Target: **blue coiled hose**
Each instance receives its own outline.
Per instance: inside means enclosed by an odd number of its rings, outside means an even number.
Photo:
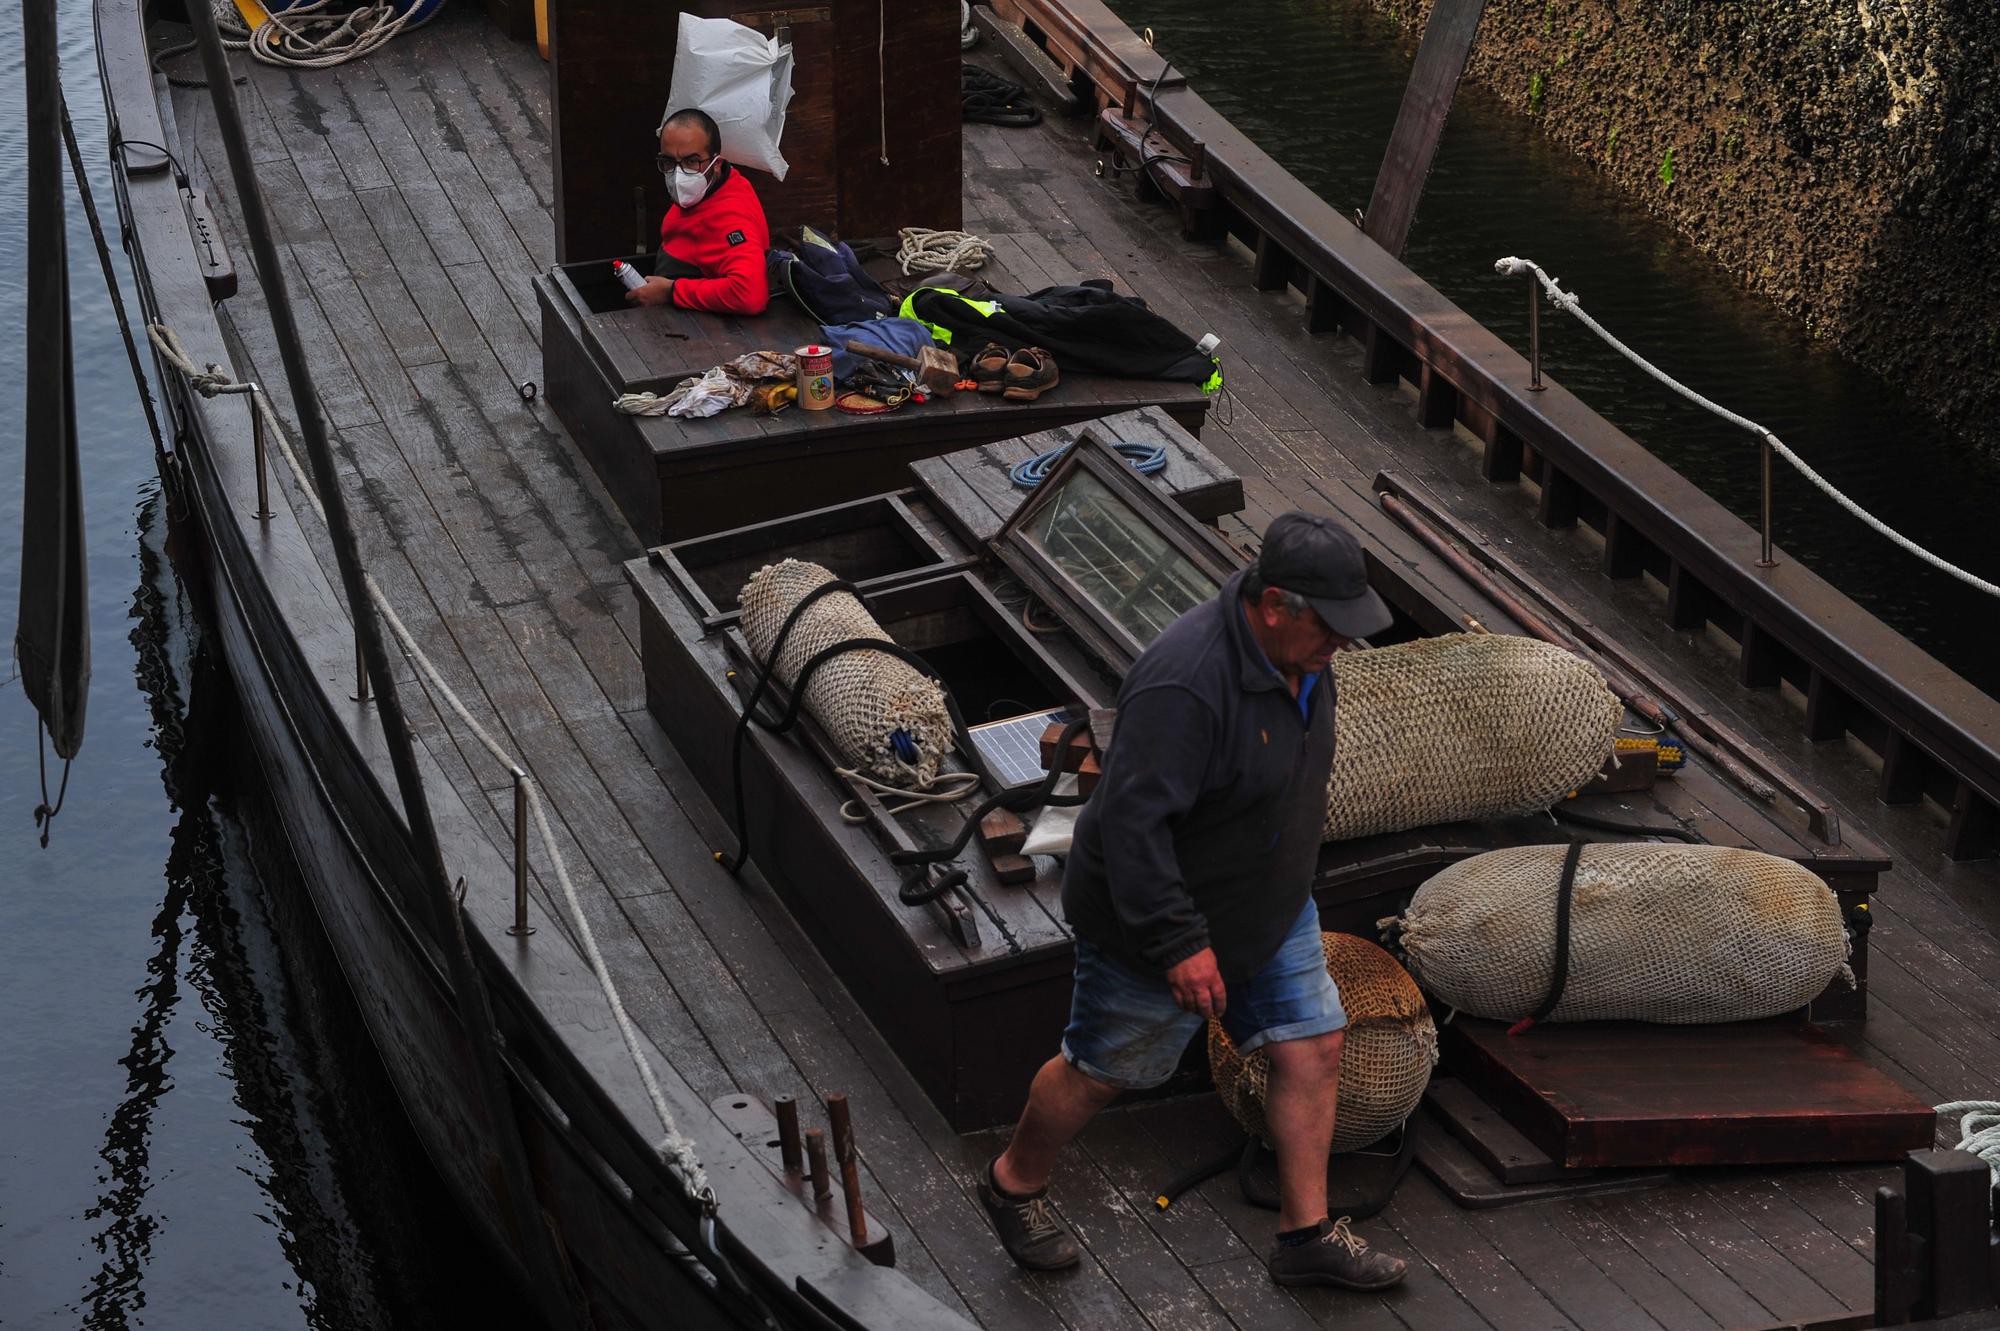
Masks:
[[[1045,452],[1015,465],[1009,472],[1011,482],[1020,488],[1033,489],[1043,481],[1068,450],[1070,444]],[[1141,475],[1151,475],[1163,469],[1167,461],[1166,451],[1162,446],[1120,442],[1113,446]]]

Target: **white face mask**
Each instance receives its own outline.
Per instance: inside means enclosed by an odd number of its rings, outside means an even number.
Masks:
[[[712,160],[710,166],[701,171],[692,171],[676,166],[672,176],[671,185],[677,203],[684,209],[693,207],[701,202],[709,188],[709,172],[715,166]]]

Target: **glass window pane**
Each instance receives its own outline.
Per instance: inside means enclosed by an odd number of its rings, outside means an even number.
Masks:
[[[1058,493],[1021,529],[1024,538],[1076,584],[1080,590],[1133,636],[1142,648],[1179,615],[1216,595],[1220,585],[1180,554],[1138,514],[1088,471],[1073,470]]]

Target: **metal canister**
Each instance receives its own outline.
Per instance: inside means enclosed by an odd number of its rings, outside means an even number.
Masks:
[[[823,410],[832,406],[834,398],[832,348],[815,344],[798,347],[794,352],[797,362],[798,402],[804,408],[810,410]]]

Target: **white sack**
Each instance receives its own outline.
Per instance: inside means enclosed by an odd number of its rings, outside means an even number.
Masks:
[[[779,149],[787,107],[792,95],[793,48],[731,19],[704,19],[685,12],[681,13],[669,101],[661,123],[676,110],[696,107],[716,121],[722,136],[722,157],[738,165],[767,171],[782,182],[789,168]]]

